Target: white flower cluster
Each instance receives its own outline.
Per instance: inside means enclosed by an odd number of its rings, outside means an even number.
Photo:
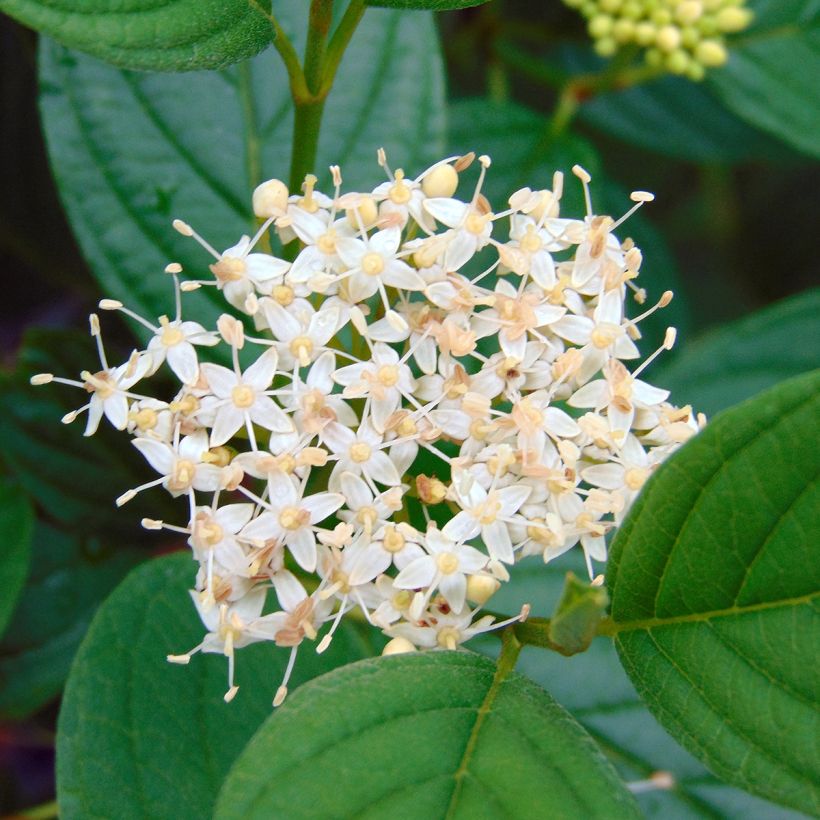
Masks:
[[[639,322],[672,298],[668,291],[655,306],[629,319],[624,299],[646,299],[633,282],[643,261],[635,244],[616,240],[614,230],[651,195],[633,193],[634,207],[621,219],[593,215],[586,171],[573,168],[583,185],[588,215],[579,219],[559,216],[563,175],[555,174],[552,191],[521,189],[510,196],[508,209],[495,214],[480,189],[491,160],[482,155],[477,185],[466,200],[453,197],[473,155],[444,159],[413,180],[389,168],[383,151],[378,152],[387,180],[368,193],[341,193],[341,171],[333,166],[334,196],[318,193],[312,175],[295,196],[277,179],[259,185],[252,198],[260,230],[219,254],[182,221],[173,225],[213,255],[212,278],[182,282],[176,262],[165,268],[175,282],[176,315],[151,322],[108,298],[99,307],[124,312],[150,331],[150,343],[116,368],[107,362],[96,315],[90,318],[101,361],[98,372],[83,371],[80,382],[39,373],[32,383],[68,383],[86,389],[90,401],[63,421],[87,411],[86,436],[94,433],[102,417],[125,431],[159,477],[120,496],[119,505],[153,485],[188,499],[188,518],[183,527],[145,518],[146,527],[184,534],[200,567],[192,597],[208,633],[195,650],[169,660],[186,663],[195,651],[224,653],[229,659],[228,701],[234,696],[234,649],[269,640],[292,651],[274,705],[282,702],[299,645],[333,622],[315,650],[325,651],[343,615],[355,607],[391,638],[387,652],[456,647],[477,633],[505,624],[479,612],[520,557],[539,554],[546,562],[580,543],[589,565],[606,559],[605,535],[618,523],[655,466],[703,423],[690,410],[667,404],[668,393],[637,378],[651,360],[675,340],[670,327],[664,345],[630,373],[623,361],[638,359]],[[217,287],[242,319],[224,313],[214,331],[182,318],[183,293],[208,285]],[[174,395],[159,398],[134,391],[166,362],[180,384]],[[219,346],[226,365],[200,360],[205,349]],[[278,241],[292,262],[266,253]]]

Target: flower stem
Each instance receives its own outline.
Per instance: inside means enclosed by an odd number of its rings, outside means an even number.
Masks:
[[[298,191],[306,175],[314,170],[325,100],[331,89],[339,65],[345,50],[365,10],[364,0],[351,0],[337,28],[328,41],[332,20],[332,0],[311,0],[303,75],[306,94],[293,94],[295,108],[292,151],[289,184],[291,191]]]

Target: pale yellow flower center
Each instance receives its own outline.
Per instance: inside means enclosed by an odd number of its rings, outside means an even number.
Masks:
[[[376,276],[382,273],[385,266],[383,257],[379,253],[373,252],[368,252],[363,257],[361,263],[362,271],[366,274],[372,276]]]
[[[387,551],[394,554],[399,552],[404,548],[406,541],[405,537],[394,527],[390,527],[386,529],[383,540],[383,548]]]
[[[399,379],[399,368],[395,365],[382,365],[377,372],[377,379],[384,387],[392,387],[396,385]]]
[[[438,555],[436,559],[436,563],[439,570],[443,575],[449,575],[454,573],[458,570],[459,564],[458,557],[453,553],[449,552],[445,552]]]
[[[293,531],[298,529],[308,523],[309,519],[309,513],[305,510],[293,506],[289,506],[282,509],[279,516],[279,523],[284,529]]]
[[[231,394],[232,400],[235,406],[240,409],[247,409],[253,405],[256,397],[253,388],[247,385],[239,385],[234,387]]]
[[[371,455],[371,447],[365,442],[355,442],[349,449],[350,459],[356,463],[362,463],[367,461]]]

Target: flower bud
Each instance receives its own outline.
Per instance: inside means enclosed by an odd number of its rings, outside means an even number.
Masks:
[[[254,214],[258,217],[264,219],[280,216],[286,211],[289,192],[287,186],[281,181],[277,179],[270,179],[256,187],[252,196],[252,203]]]

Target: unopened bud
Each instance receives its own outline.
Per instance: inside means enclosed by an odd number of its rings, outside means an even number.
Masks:
[[[265,219],[280,216],[286,211],[289,192],[287,186],[281,181],[277,179],[270,179],[256,187],[252,196],[252,204],[254,213],[258,218]]]
[[[467,599],[477,605],[484,605],[495,593],[500,587],[500,581],[491,575],[482,573],[469,576],[467,580],[467,588],[466,595]]]
[[[437,478],[420,474],[416,479],[416,488],[419,499],[426,504],[434,505],[443,502],[447,494],[447,487],[442,481]]]
[[[382,650],[382,655],[385,656],[408,653],[417,651],[415,645],[407,639],[402,637],[396,637],[389,641]]]

